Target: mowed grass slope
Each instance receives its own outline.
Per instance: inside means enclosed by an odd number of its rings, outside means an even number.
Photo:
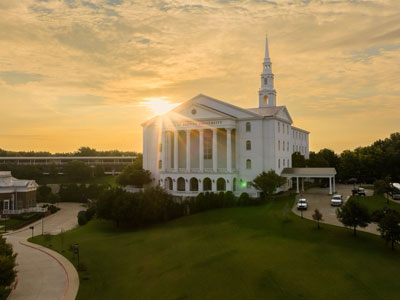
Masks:
[[[350,230],[326,225],[320,230],[316,230],[316,224],[306,219],[301,219],[290,212],[294,197],[274,199],[267,204],[259,207],[239,207],[211,211],[182,218],[151,228],[130,232],[116,230],[111,223],[97,220],[66,233],[64,244],[69,245],[79,241],[81,252],[81,260],[87,264],[88,272],[82,274],[78,299],[230,299],[397,299],[400,294],[400,255],[390,250],[379,237],[364,233],[354,238]],[[53,248],[59,248],[59,241],[56,237],[52,240]],[[65,256],[72,258],[71,252],[67,251]],[[35,238],[37,242],[44,242],[39,238]],[[76,264],[76,257],[71,260]]]

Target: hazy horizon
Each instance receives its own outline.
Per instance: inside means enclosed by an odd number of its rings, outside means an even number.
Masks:
[[[294,126],[310,131],[310,151],[317,151],[325,147],[339,153],[346,149],[352,150],[359,146],[366,146],[399,130],[400,72],[400,2],[395,0],[363,1],[320,1],[304,0],[278,1],[257,0],[147,1],[112,0],[82,1],[78,0],[22,0],[0,2],[0,105],[0,148],[12,151],[26,151],[73,152],[83,145],[100,150],[142,151],[142,128],[140,124],[155,114],[145,102],[149,99],[162,99],[171,103],[181,103],[201,93],[246,108],[257,106],[266,32],[268,32],[271,59],[277,93],[277,105],[286,105],[294,121]]]

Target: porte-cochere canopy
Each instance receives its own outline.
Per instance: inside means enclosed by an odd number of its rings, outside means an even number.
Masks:
[[[329,178],[329,194],[335,193],[335,178],[336,172],[335,168],[286,168],[282,170],[281,176],[291,179],[293,178],[297,178],[297,188],[296,190],[299,194],[299,178],[302,178],[302,191],[304,191],[304,178]],[[333,191],[331,190],[333,185]]]

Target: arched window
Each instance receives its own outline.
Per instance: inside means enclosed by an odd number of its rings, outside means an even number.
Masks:
[[[185,179],[181,177],[179,177],[177,181],[177,190],[180,191],[185,191]]]
[[[251,150],[251,141],[247,140],[249,141],[246,141],[246,150]]]
[[[162,160],[159,160],[159,169],[163,168],[162,167]]]
[[[278,132],[280,132],[280,122],[278,120]]]
[[[282,150],[285,151],[285,141],[283,141],[283,145]]]
[[[246,161],[246,169],[251,169],[251,161],[252,160],[248,159]]]
[[[287,142],[287,151],[289,151],[289,142]]]
[[[264,95],[263,100],[263,104],[268,104],[268,96],[266,95]]]
[[[267,85],[268,83],[268,78],[264,78],[264,85]]]
[[[193,177],[193,178],[190,179],[190,191],[198,191],[198,181],[197,179]]]
[[[226,184],[225,179],[221,178],[220,177],[217,181],[217,191],[225,191],[226,189]]]
[[[210,178],[204,178],[203,183],[203,191],[211,191],[212,189],[212,183]]]
[[[246,122],[246,132],[251,132],[251,123],[250,122]]]
[[[280,168],[280,159],[278,159],[278,168]]]
[[[283,158],[283,167],[285,167],[285,160]]]
[[[280,140],[278,140],[278,151],[280,151]]]
[[[164,185],[165,183],[165,189],[169,190],[173,190],[173,183],[171,178],[169,177],[168,176],[165,180]]]
[[[290,167],[290,160],[288,158],[287,163],[287,167]]]

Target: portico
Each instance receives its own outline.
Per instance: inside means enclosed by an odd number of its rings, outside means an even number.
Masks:
[[[333,194],[336,190],[335,183],[335,178],[336,172],[335,168],[286,168],[282,170],[281,176],[286,177],[290,181],[290,185],[292,185],[294,177],[296,180],[296,193],[300,193],[299,184],[299,179],[301,179],[301,191],[304,192],[304,178],[328,178],[329,182],[329,195]]]

